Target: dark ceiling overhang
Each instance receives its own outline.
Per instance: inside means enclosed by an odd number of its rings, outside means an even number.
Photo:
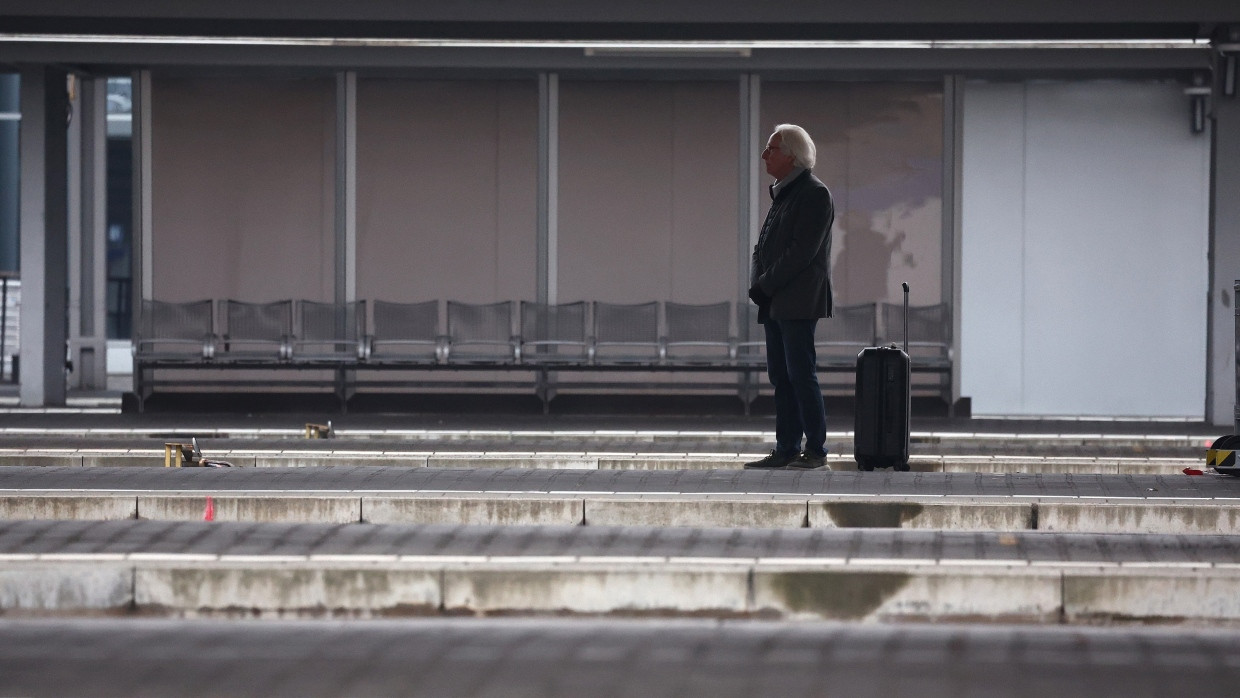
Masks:
[[[1222,25],[1240,21],[1240,4],[1234,0],[791,0],[405,0],[99,0],[0,0],[0,31],[25,33],[136,34],[219,36],[526,39],[677,40],[790,40],[1068,39],[1209,38]]]
[[[355,21],[273,20],[106,18],[30,18],[7,18],[2,22],[5,32],[21,33],[192,36],[391,38],[546,40],[653,40],[657,41],[766,40],[990,40],[1180,39],[1209,38],[1215,25],[1189,22],[1078,24],[1027,23],[1011,24],[951,23],[920,24],[894,23],[869,24],[855,23],[642,23],[509,22]]]
[[[323,70],[342,69],[413,74],[468,71],[519,74],[535,71],[593,72],[630,71],[693,75],[777,72],[785,76],[929,76],[950,72],[973,75],[1103,76],[1184,75],[1211,67],[1207,41],[1232,42],[1228,31],[1240,30],[1240,0],[1225,0],[765,0],[349,0],[0,0],[0,43],[0,65],[54,63],[89,72],[111,72],[135,68]],[[1107,41],[1122,40],[1203,41],[1197,49],[1009,48],[994,50],[901,47],[869,48],[757,48],[735,55],[596,55],[578,46],[473,47],[243,44],[211,43],[210,39],[348,39],[540,41],[788,42],[871,41],[912,42],[975,41]],[[157,43],[126,41],[124,37],[162,37]],[[36,40],[12,39],[12,35],[44,35]],[[192,37],[209,39],[207,43],[177,43]]]

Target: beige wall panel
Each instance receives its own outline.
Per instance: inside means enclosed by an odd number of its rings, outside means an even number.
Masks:
[[[736,86],[730,83],[561,82],[559,249],[559,299],[564,302],[579,299],[629,303],[659,300],[710,302],[736,298],[736,152],[738,101]]]
[[[905,83],[853,84],[788,83],[766,82],[762,91],[762,130],[768,134],[778,122],[802,124],[814,139],[818,149],[817,175],[832,189],[836,203],[836,223],[833,232],[832,271],[837,303],[845,304],[882,301],[901,302],[900,282],[908,281],[913,289],[911,301],[914,305],[934,304],[941,300],[942,100],[939,84]],[[769,196],[762,194],[762,215],[769,206]],[[763,188],[771,179],[762,173]]]
[[[519,299],[532,300],[536,297],[537,273],[537,253],[538,99],[537,82],[502,82],[497,86],[498,140],[496,164],[499,174],[496,193],[498,250],[501,259],[497,269],[497,294],[495,300]]]
[[[741,289],[737,289],[737,216],[739,100],[737,84],[730,82],[677,85],[674,92],[674,133],[672,171],[672,276],[669,300],[686,303],[706,303],[738,299]]]
[[[357,261],[359,298],[410,301],[440,298],[477,303],[533,296],[535,282],[537,83],[361,80],[358,87],[358,158]]]
[[[673,98],[671,84],[584,82],[562,81],[560,87],[559,298],[562,302],[582,299],[630,303],[664,299],[670,296]]]
[[[334,85],[330,80],[270,81],[227,79],[185,79],[154,76],[152,91],[152,166],[154,297],[174,301],[212,297],[262,301],[291,298],[330,300],[334,294],[333,220],[334,214],[333,175]]]

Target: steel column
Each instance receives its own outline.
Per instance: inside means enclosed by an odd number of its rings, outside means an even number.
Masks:
[[[68,270],[67,257],[68,229],[68,130],[69,102],[67,90],[67,72],[59,68],[38,66],[24,68],[21,73],[21,106],[23,114],[20,131],[21,176],[21,238],[22,318],[19,344],[22,363],[21,372],[20,401],[23,406],[52,406],[65,404],[65,368]]]
[[[559,76],[553,73],[539,74],[538,173],[537,236],[536,246],[537,268],[536,298],[539,303],[556,303],[558,294],[558,129],[559,113]]]

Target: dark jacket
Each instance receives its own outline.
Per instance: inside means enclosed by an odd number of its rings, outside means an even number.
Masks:
[[[779,320],[805,320],[832,316],[833,301],[829,270],[832,225],[834,217],[834,205],[829,189],[808,169],[782,188],[772,203],[753,253],[750,278],[751,286],[756,286],[771,300],[766,305],[759,305],[759,322],[765,322],[768,317]]]

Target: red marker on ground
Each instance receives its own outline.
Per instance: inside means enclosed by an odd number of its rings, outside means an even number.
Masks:
[[[207,496],[206,501],[206,505],[204,515],[204,521],[214,521],[214,510],[213,499],[211,496]]]

